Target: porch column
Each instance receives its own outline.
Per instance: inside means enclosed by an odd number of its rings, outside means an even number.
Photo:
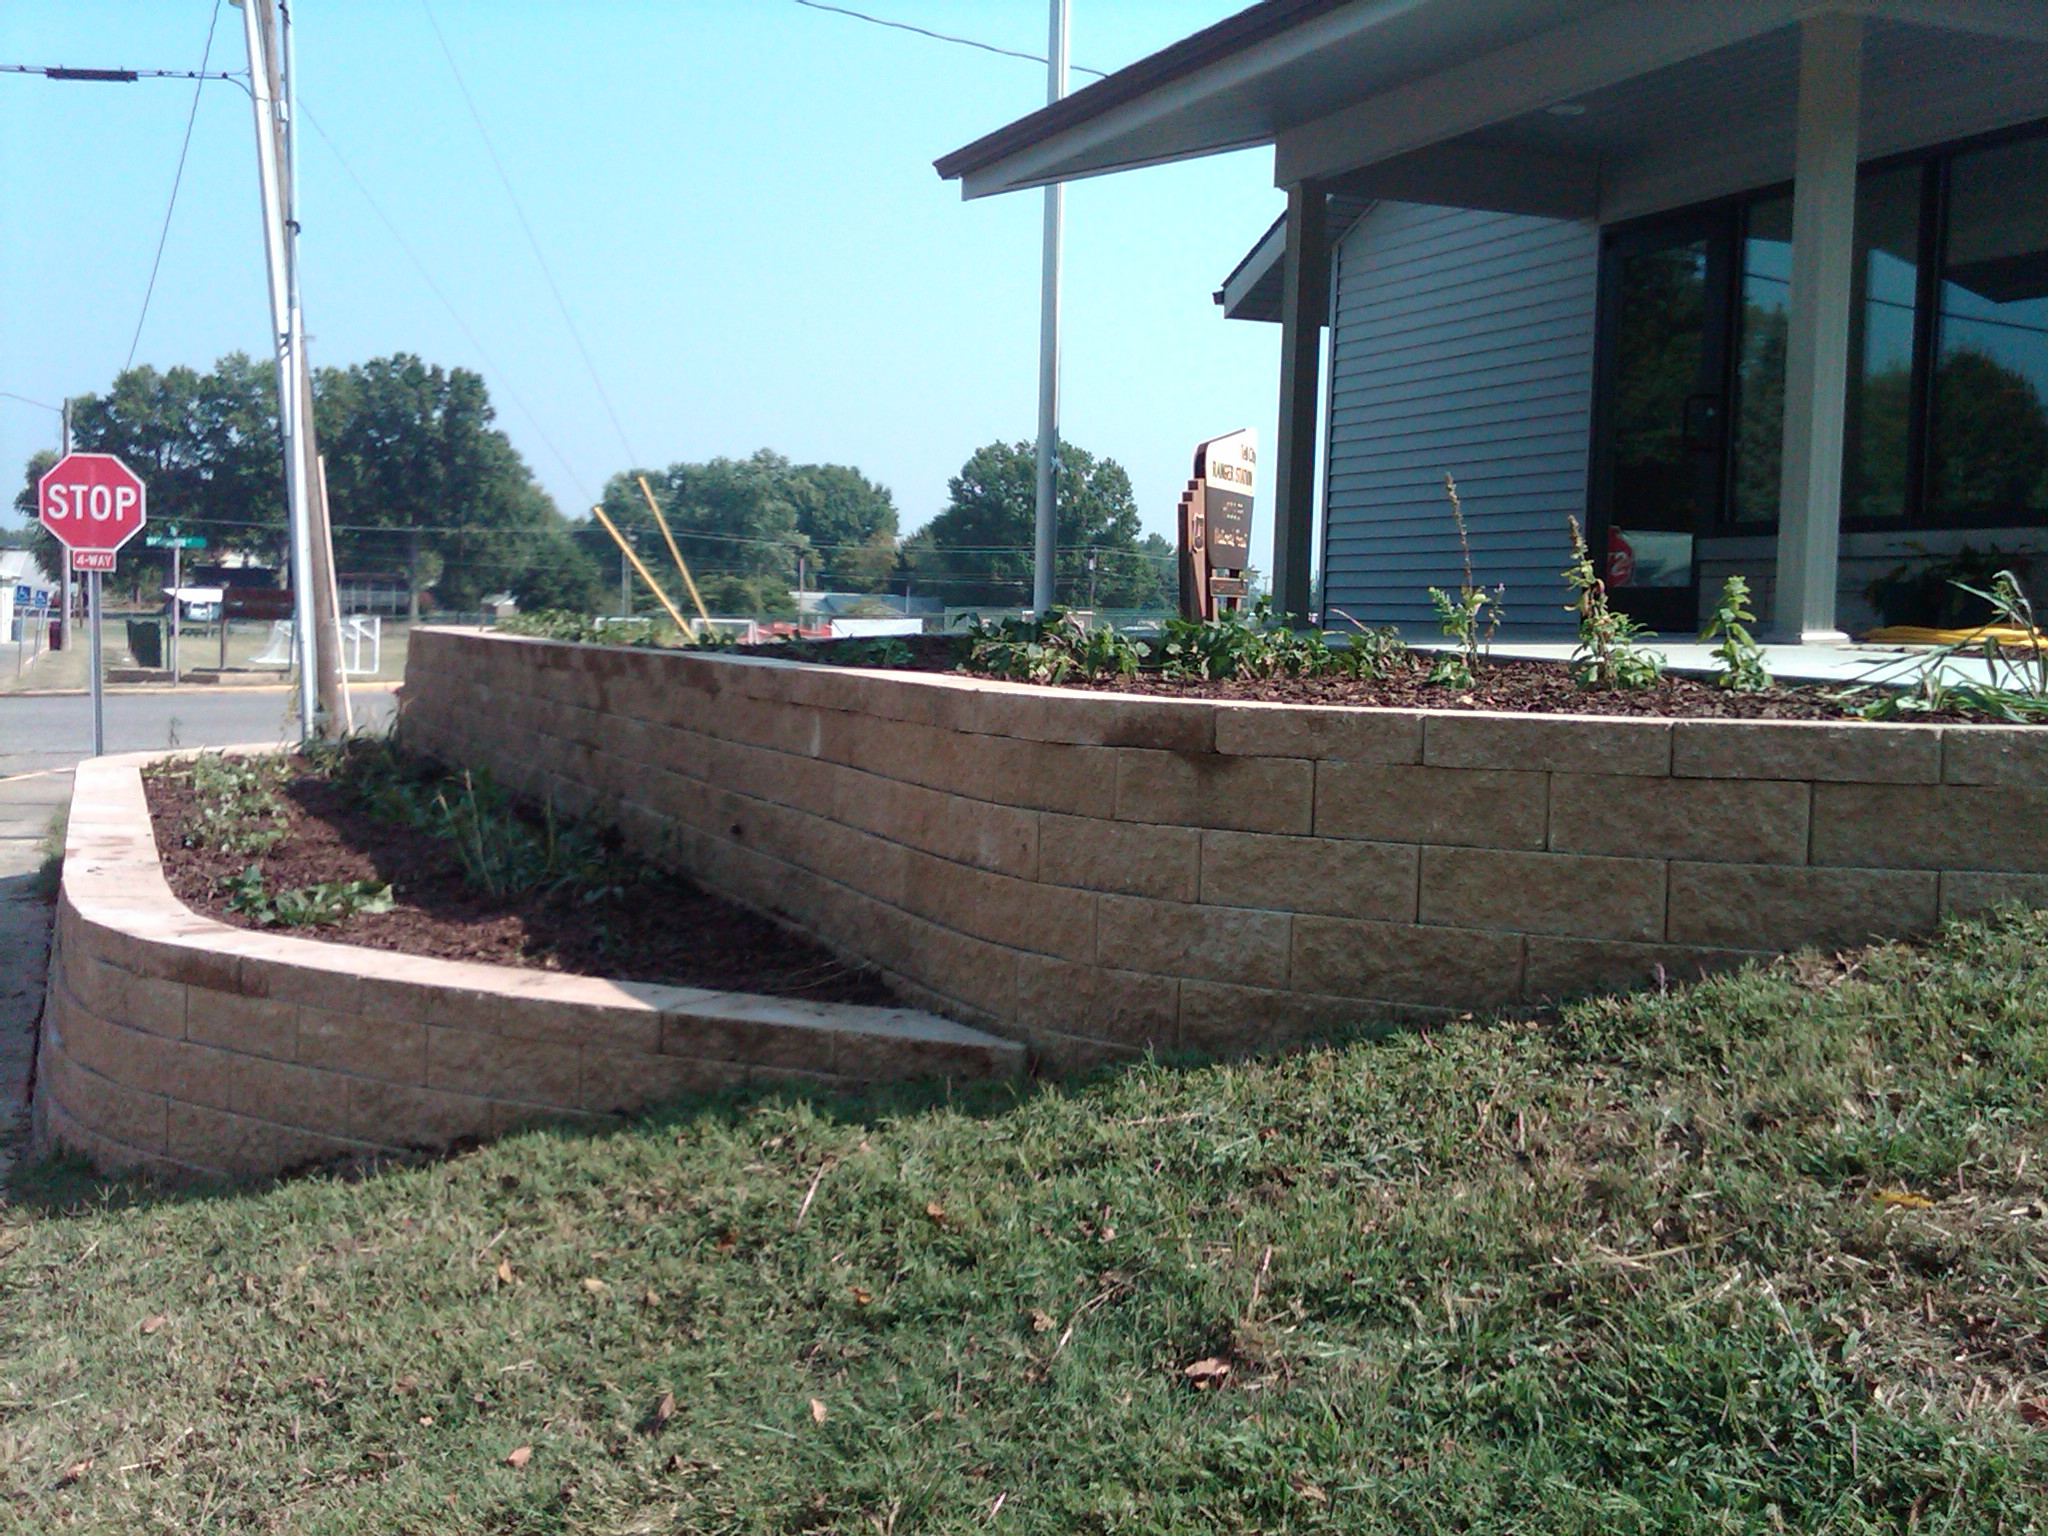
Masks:
[[[1853,279],[1864,28],[1862,17],[1828,12],[1802,22],[1784,435],[1776,580],[1770,632],[1781,640],[1826,643],[1847,639],[1835,625]]]
[[[1320,338],[1327,307],[1326,195],[1320,182],[1306,181],[1289,186],[1283,264],[1281,361],[1277,437],[1273,452],[1274,538],[1272,580],[1275,608],[1294,624],[1305,624],[1310,605],[1310,582],[1313,547],[1314,473],[1319,395]]]

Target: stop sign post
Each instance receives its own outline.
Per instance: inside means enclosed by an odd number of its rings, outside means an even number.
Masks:
[[[102,573],[114,570],[117,551],[141,531],[147,519],[145,483],[115,455],[89,452],[69,453],[38,480],[38,516],[44,526],[67,550],[71,569],[87,573],[95,756],[104,752],[100,607]]]

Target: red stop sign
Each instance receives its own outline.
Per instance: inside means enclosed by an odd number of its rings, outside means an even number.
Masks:
[[[38,481],[38,512],[41,523],[70,550],[114,552],[141,531],[146,519],[146,489],[143,481],[113,454],[74,451],[46,472]]]

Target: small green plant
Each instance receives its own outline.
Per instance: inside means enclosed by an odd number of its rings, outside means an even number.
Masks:
[[[1747,626],[1757,618],[1749,606],[1749,585],[1740,574],[1727,576],[1719,599],[1700,636],[1702,641],[1718,640],[1714,653],[1717,660],[1716,681],[1725,689],[1742,692],[1760,692],[1770,688],[1774,680],[1765,663],[1762,649]]]
[[[1578,597],[1567,608],[1578,616],[1578,643],[1571,662],[1572,677],[1582,687],[1589,689],[1639,689],[1654,686],[1664,671],[1664,657],[1642,643],[1656,637],[1608,603],[1605,584],[1595,570],[1588,546],[1576,516],[1568,519],[1574,560],[1562,574]]]
[[[1995,575],[1987,591],[1956,581],[1957,589],[1989,605],[1992,612],[1981,636],[1932,647],[1916,663],[1906,687],[1888,686],[1854,707],[1869,720],[1953,710],[2013,723],[2048,721],[2048,637],[2041,631],[2034,606],[2017,573],[2005,569]],[[1951,662],[1981,656],[1988,675],[1984,681],[1953,676]],[[1843,696],[1850,703],[1873,684],[1892,684],[1879,668]],[[2000,629],[2020,632],[2024,639],[2017,646],[1994,632]]]
[[[1468,531],[1455,478],[1447,473],[1444,482],[1460,547],[1462,578],[1457,594],[1433,586],[1427,593],[1437,613],[1441,633],[1458,646],[1455,656],[1440,656],[1430,667],[1429,682],[1461,690],[1470,689],[1504,614],[1504,583],[1488,588],[1476,584]]]
[[[287,831],[285,806],[280,791],[292,776],[290,761],[282,754],[230,756],[219,753],[202,753],[186,764],[168,763],[151,770],[157,775],[188,778],[193,804],[177,826],[182,845],[228,855],[256,855],[268,850],[284,838]]]
[[[1342,647],[1334,648],[1331,670],[1354,678],[1378,680],[1407,661],[1409,649],[1394,626],[1367,627],[1341,609],[1330,609],[1331,613],[1352,627]]]
[[[1149,653],[1149,647],[1110,627],[1091,628],[1080,616],[1057,608],[1044,616],[985,622],[977,619],[965,633],[966,655],[962,665],[968,671],[1025,682],[1056,684],[1076,675],[1095,678],[1133,675]]]
[[[898,669],[910,666],[914,659],[911,649],[902,638],[895,636],[874,636],[821,641],[801,640],[792,647],[798,656],[808,661],[827,664],[869,668]]]
[[[672,625],[647,617],[614,617],[590,615],[567,610],[550,609],[510,615],[494,626],[502,633],[554,640],[614,645],[634,645],[647,646],[666,643],[675,635]]]
[[[301,927],[337,924],[356,914],[385,912],[394,905],[391,886],[367,879],[329,882],[267,891],[261,866],[252,862],[240,875],[224,877],[219,884],[228,894],[227,907],[263,926]]]

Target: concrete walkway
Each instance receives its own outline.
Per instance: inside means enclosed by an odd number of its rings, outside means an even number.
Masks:
[[[52,913],[50,896],[38,887],[46,834],[71,793],[71,774],[67,769],[0,777],[0,1184],[4,1181],[25,1142],[27,1093],[35,1046],[35,1031],[42,1008]]]

